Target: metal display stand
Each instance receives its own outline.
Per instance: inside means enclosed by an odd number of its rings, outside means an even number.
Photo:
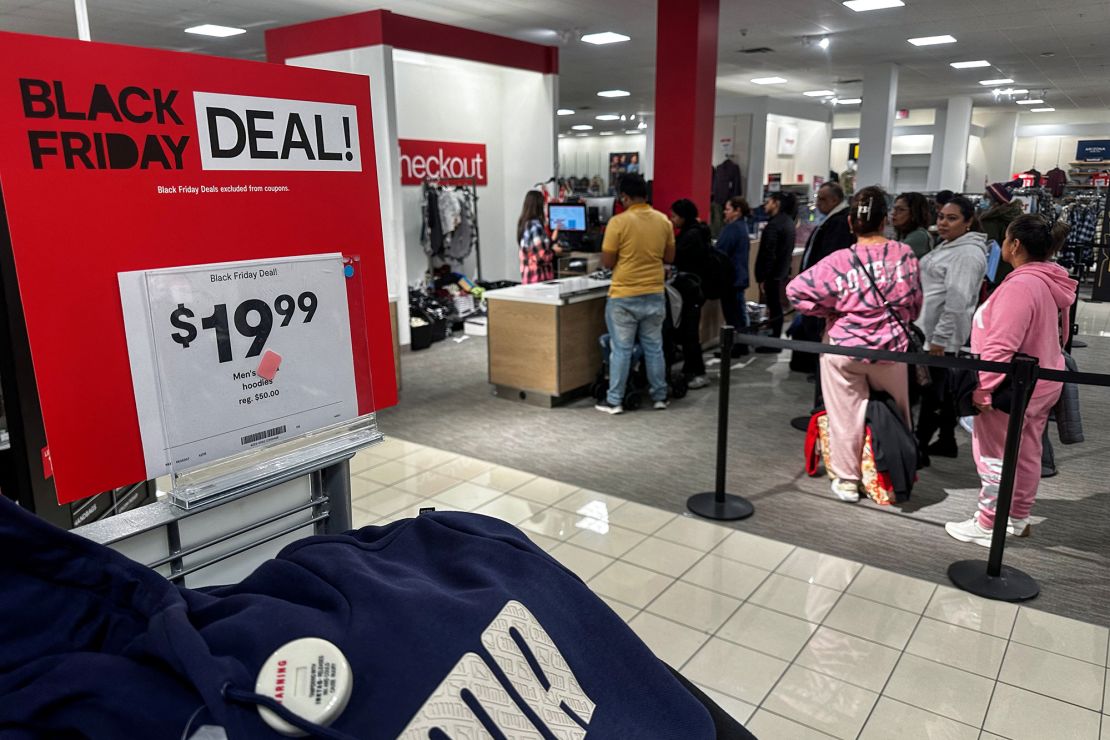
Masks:
[[[174,582],[192,588],[238,582],[290,542],[312,535],[341,533],[352,528],[349,452],[261,480],[252,487],[192,509],[181,509],[165,500],[75,529],[75,533],[111,548],[151,568]]]

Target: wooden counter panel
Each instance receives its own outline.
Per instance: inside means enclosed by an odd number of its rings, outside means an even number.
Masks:
[[[488,304],[488,334],[489,380],[492,384],[558,395],[558,381],[556,306],[506,300],[491,300]]]
[[[559,307],[560,360],[559,389],[560,394],[588,385],[595,380],[602,361],[599,339],[607,330],[605,319],[606,296]]]

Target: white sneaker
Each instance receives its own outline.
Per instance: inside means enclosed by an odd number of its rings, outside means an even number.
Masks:
[[[976,514],[967,520],[959,522],[950,522],[945,525],[946,532],[955,539],[962,542],[971,543],[990,548],[992,536],[991,530],[984,529],[980,524]]]
[[[1007,530],[1008,535],[1016,537],[1029,537],[1031,534],[1031,523],[1029,519],[1019,519],[1009,518]]]
[[[704,388],[709,386],[710,382],[705,375],[699,375],[692,378],[688,383],[688,389],[692,390]]]
[[[669,401],[665,400],[654,401],[653,406],[653,410],[666,410],[669,405]]]
[[[840,500],[846,502],[858,502],[860,498],[858,481],[842,480],[838,478],[834,478],[831,483],[831,492]]]
[[[606,401],[602,401],[595,405],[595,409],[612,415],[623,414],[623,405],[612,405]]]

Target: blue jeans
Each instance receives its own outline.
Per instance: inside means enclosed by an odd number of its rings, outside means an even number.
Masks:
[[[651,397],[653,401],[665,400],[667,396],[667,387],[662,338],[662,329],[666,314],[664,293],[660,293],[624,298],[609,298],[606,307],[606,321],[610,337],[610,353],[608,403],[619,406],[623,402],[633,349],[638,337],[644,356]]]

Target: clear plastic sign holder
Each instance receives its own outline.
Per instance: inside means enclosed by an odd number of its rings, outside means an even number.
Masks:
[[[153,270],[144,275],[158,409],[172,504],[189,509],[270,487],[268,483],[336,463],[382,438],[374,413],[358,414],[359,400],[374,409],[369,366],[369,337],[365,321],[362,264],[358,258],[336,254]]]

